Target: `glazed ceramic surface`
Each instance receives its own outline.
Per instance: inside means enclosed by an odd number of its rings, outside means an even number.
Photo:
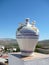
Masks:
[[[36,26],[35,28],[35,23],[34,21],[31,25],[29,22],[29,19],[26,19],[26,23],[25,24],[21,24],[18,28],[16,34],[17,41],[19,45],[20,49],[21,52],[23,56],[28,56],[32,55],[35,49],[35,47],[38,41],[39,35],[39,30],[38,30]]]

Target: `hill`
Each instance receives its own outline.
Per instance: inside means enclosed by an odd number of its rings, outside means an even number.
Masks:
[[[7,38],[4,38],[0,39],[0,45],[8,45],[17,44],[17,43],[16,39]]]
[[[13,44],[17,44],[17,40],[16,39],[8,38],[0,38],[0,45],[8,45]],[[43,41],[39,41],[37,45],[41,45],[42,47],[47,46],[49,46],[49,40],[41,40]]]
[[[39,41],[37,45],[35,50],[36,52],[45,53],[49,53],[49,40],[41,40],[43,41]],[[0,45],[3,45],[7,47],[14,47],[12,46],[19,48],[18,43],[17,45],[17,40],[15,39],[7,38],[3,38],[1,39],[0,40]]]
[[[41,40],[43,41],[39,41],[38,44],[42,46],[49,46],[49,40]]]
[[[49,40],[41,40],[43,41],[39,41],[36,47],[36,51],[41,53],[48,54],[49,54]]]

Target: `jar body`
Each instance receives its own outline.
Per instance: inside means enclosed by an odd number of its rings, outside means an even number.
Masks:
[[[18,44],[19,44],[20,50],[23,56],[29,56],[33,55],[34,49],[35,51],[35,46],[36,46],[38,41],[39,35],[37,30],[39,30],[35,27],[28,26],[30,27],[26,26],[25,26],[23,27],[18,31],[16,35]],[[35,30],[36,28],[36,32]]]

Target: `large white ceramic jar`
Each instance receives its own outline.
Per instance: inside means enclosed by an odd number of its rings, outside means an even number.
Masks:
[[[29,17],[28,19],[27,17],[26,22],[25,24],[21,24],[18,28],[16,34],[17,41],[19,45],[21,53],[23,56],[28,56],[32,55],[35,49],[35,47],[38,41],[39,35],[39,30],[38,30],[36,26],[35,28],[35,23],[34,21],[31,25],[29,22]]]

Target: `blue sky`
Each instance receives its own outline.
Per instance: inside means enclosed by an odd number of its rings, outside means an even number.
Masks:
[[[39,29],[40,31],[39,36],[39,40],[49,39],[49,0],[0,0],[0,38],[16,38],[16,30],[20,22],[22,22],[22,24],[25,20],[25,18],[29,18],[32,20],[30,21],[35,20],[36,21],[36,25]]]

